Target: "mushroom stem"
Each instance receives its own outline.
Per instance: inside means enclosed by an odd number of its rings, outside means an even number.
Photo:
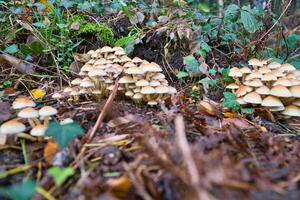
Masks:
[[[32,128],[36,126],[36,125],[33,120],[34,119],[28,119],[28,121],[30,125]]]
[[[147,101],[151,101],[152,99],[151,98],[151,94],[147,94],[146,97]]]
[[[48,127],[49,123],[49,116],[45,116],[44,119],[44,124],[42,124],[46,127]]]
[[[18,133],[16,134],[18,138],[21,138],[29,140],[33,142],[37,141],[37,138],[34,137],[28,134],[24,133]]]
[[[40,125],[41,124],[39,120],[36,118],[32,118],[32,119],[36,125]]]

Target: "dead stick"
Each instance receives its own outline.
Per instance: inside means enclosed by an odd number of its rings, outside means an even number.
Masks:
[[[117,79],[112,92],[106,102],[102,110],[99,115],[97,120],[94,126],[91,131],[88,132],[87,139],[85,143],[85,144],[90,143],[95,134],[97,130],[100,126],[106,115],[109,109],[111,108],[113,100],[115,97],[117,93],[118,85],[119,87],[118,79]],[[77,163],[83,155],[86,149],[86,146],[83,146],[80,152],[76,158],[74,162]]]

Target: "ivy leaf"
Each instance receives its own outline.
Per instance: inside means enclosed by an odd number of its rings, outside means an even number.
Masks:
[[[202,49],[207,52],[207,53],[211,51],[211,48],[206,42],[202,41],[201,44],[201,49]]]
[[[216,76],[217,71],[215,69],[211,69],[207,72],[210,74],[214,76],[215,74]]]
[[[249,11],[241,10],[241,21],[243,25],[247,32],[248,31],[250,33],[255,33],[259,28],[258,22],[257,21],[254,15],[248,12]]]
[[[224,14],[224,19],[232,22],[236,22],[237,21],[240,9],[236,4],[232,4],[228,6]]]
[[[230,92],[225,92],[223,93],[224,97],[224,101],[221,104],[222,107],[230,108],[233,112],[237,112],[239,110],[240,106],[236,100],[236,98],[234,94]]]
[[[224,83],[228,84],[234,82],[234,79],[233,81],[232,77],[229,76],[230,69],[228,68],[223,68],[222,70],[222,74]]]
[[[250,115],[254,113],[254,109],[252,108],[242,108],[241,111],[241,113],[248,115]]]
[[[7,188],[1,188],[0,191],[3,195],[8,196],[10,199],[15,200],[31,200],[35,192],[36,184],[34,181],[30,180],[26,180],[21,183],[13,185]]]
[[[184,57],[184,64],[186,65],[185,67],[187,71],[192,73],[194,75],[199,75],[200,73],[199,64],[195,57],[191,55],[189,56]]]
[[[61,169],[58,167],[53,167],[48,170],[48,174],[52,177],[54,181],[56,186],[59,186],[66,181],[68,177],[72,176],[75,172],[74,172],[73,168],[69,167],[67,168]]]
[[[11,45],[4,50],[4,52],[5,52],[9,54],[13,54],[17,52],[18,52],[18,46],[16,44],[12,44],[14,45]]]
[[[182,79],[189,76],[187,72],[179,71],[181,72],[178,72],[176,76],[181,79]]]
[[[49,122],[49,126],[45,134],[47,136],[53,137],[54,138],[56,143],[58,144],[60,148],[64,148],[67,147],[72,140],[74,138],[78,136],[82,136],[84,132],[84,131],[78,123],[71,123],[62,125],[54,121]]]

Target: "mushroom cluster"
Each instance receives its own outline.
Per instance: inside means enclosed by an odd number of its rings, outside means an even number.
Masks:
[[[65,96],[70,96],[69,101],[78,101],[81,97],[99,99],[103,96],[107,96],[111,90],[113,90],[116,79],[120,77],[118,92],[132,99],[136,102],[146,102],[150,105],[155,105],[168,99],[172,94],[176,93],[176,89],[168,85],[168,81],[166,80],[161,68],[159,65],[153,62],[149,62],[136,57],[132,59],[126,56],[124,49],[121,47],[113,47],[105,46],[96,50],[91,50],[87,53],[91,59],[82,66],[79,75],[82,77],[73,79],[71,82],[72,87],[68,87],[64,89],[63,93],[56,93],[51,96],[59,101]]]
[[[276,62],[269,62],[254,58],[248,61],[248,65],[254,69],[247,67],[238,68],[234,67],[230,69],[229,76],[235,80],[235,83],[230,84],[225,88],[231,90],[236,95],[238,103],[242,106],[249,104],[268,108],[272,112],[280,112],[282,115],[291,117],[294,116],[300,117],[300,71],[298,70],[292,65],[288,63],[281,64]]]
[[[20,119],[27,120],[31,128],[30,135],[40,137],[44,136],[46,129],[47,129],[50,117],[57,114],[57,110],[54,108],[50,106],[45,106],[37,110],[34,108],[36,105],[34,101],[27,97],[19,97],[21,98],[16,98],[12,105],[12,107],[17,113],[18,119],[14,119],[6,122],[1,125],[0,129],[0,133],[3,134],[11,134],[22,133],[25,131],[26,127],[21,121],[20,123]],[[43,120],[43,122],[41,121],[39,120]]]

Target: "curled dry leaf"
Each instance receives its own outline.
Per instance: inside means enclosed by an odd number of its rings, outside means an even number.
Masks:
[[[26,62],[15,57],[7,54],[1,54],[0,57],[0,65],[2,66],[13,67],[18,71],[24,74],[31,74],[35,72],[33,64]]]
[[[45,147],[44,150],[44,158],[47,164],[50,165],[51,165],[55,155],[59,150],[59,148],[57,144],[52,140],[48,140],[48,142]]]

